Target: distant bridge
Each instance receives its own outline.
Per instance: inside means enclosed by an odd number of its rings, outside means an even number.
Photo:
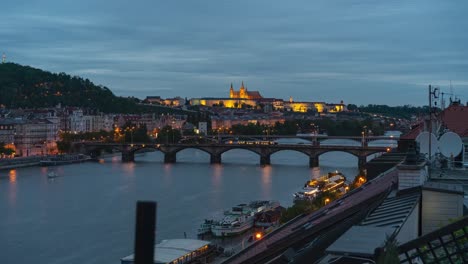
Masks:
[[[78,147],[82,153],[92,154],[97,155],[103,148],[110,148],[122,151],[122,162],[131,162],[135,160],[135,152],[144,149],[154,149],[160,151],[164,154],[164,163],[175,163],[177,160],[177,153],[185,149],[198,149],[210,155],[210,163],[217,164],[222,162],[222,154],[233,149],[244,149],[255,153],[259,155],[261,165],[269,165],[271,162],[271,155],[280,151],[287,150],[301,152],[309,157],[309,167],[319,167],[319,156],[325,153],[335,151],[345,152],[353,155],[358,158],[358,166],[360,169],[364,168],[368,156],[377,153],[389,151],[389,148],[385,147],[353,146],[344,146],[312,144],[262,144],[258,143],[248,144],[200,143],[153,144],[141,143],[126,144],[112,143],[90,142],[79,142],[75,144],[75,148]]]

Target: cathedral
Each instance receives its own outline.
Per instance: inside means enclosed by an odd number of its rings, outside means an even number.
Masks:
[[[230,98],[235,99],[246,99],[255,100],[264,98],[260,95],[259,91],[247,91],[247,88],[245,88],[243,83],[243,81],[239,91],[238,92],[233,89],[233,86],[231,82],[230,93]]]

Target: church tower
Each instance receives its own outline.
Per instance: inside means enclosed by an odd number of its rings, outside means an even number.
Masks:
[[[244,86],[243,80],[242,82],[239,93],[239,97],[242,98],[247,98],[246,88]]]
[[[232,82],[230,88],[230,98],[234,98],[235,96]]]

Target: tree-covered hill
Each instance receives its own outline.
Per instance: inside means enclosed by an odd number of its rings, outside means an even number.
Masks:
[[[95,109],[107,113],[126,113],[153,112],[175,112],[171,109],[166,109],[150,108],[137,104],[137,100],[130,98],[119,97],[114,95],[107,87],[93,84],[90,80],[68,75],[64,73],[53,73],[34,68],[13,63],[0,64],[0,105],[4,105],[8,108],[28,108],[51,107],[57,106],[59,103],[63,106],[74,106]]]

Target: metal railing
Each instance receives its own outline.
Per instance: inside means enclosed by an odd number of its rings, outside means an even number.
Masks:
[[[465,218],[434,231],[414,240],[408,242],[399,246],[398,247],[400,263],[410,264],[417,263],[468,263],[468,217]]]

